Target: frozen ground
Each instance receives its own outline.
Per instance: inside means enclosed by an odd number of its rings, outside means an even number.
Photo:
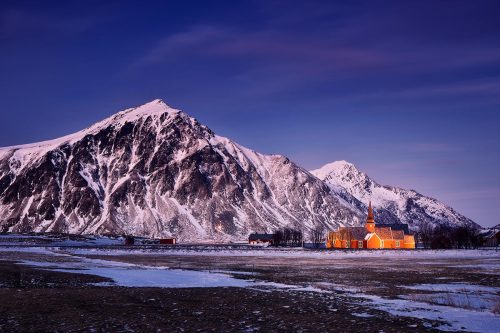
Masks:
[[[88,283],[89,288],[114,288],[118,287],[139,288],[239,288],[237,293],[259,293],[289,300],[289,305],[283,305],[282,311],[295,311],[294,307],[307,307],[309,299],[320,301],[317,306],[329,308],[328,313],[317,312],[314,320],[325,321],[334,320],[341,310],[348,312],[337,319],[345,325],[345,330],[360,330],[356,325],[379,324],[386,332],[413,329],[417,331],[433,330],[485,332],[497,332],[500,325],[500,253],[492,250],[457,251],[315,251],[299,249],[278,249],[229,246],[124,247],[101,239],[101,244],[77,244],[62,240],[43,247],[40,242],[33,246],[10,239],[3,246],[0,238],[0,259],[43,271],[70,273],[74,276],[97,276],[105,279]],[[252,330],[264,329],[263,324],[253,323]],[[252,306],[246,304],[244,310]]]

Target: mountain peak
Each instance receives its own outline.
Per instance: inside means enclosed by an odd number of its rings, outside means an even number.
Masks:
[[[211,130],[183,112],[172,108],[158,98],[145,104],[121,111],[83,130],[65,137],[41,143],[0,151],[0,231],[23,232],[107,233],[154,237],[175,237],[182,241],[213,240],[217,239],[244,240],[252,229],[270,232],[281,226],[307,230],[319,225],[332,229],[340,225],[357,225],[364,219],[363,214],[355,207],[341,203],[322,182],[284,156],[259,154],[226,138],[215,135]]]
[[[117,113],[111,118],[116,119],[133,120],[137,118],[140,118],[145,116],[162,114],[166,112],[171,113],[180,111],[173,108],[166,104],[163,100],[159,99],[154,100],[136,107],[127,109]]]
[[[309,171],[318,178],[323,180],[329,175],[332,173],[338,173],[344,170],[352,171],[356,171],[359,172],[359,171],[355,166],[355,165],[351,163],[344,160],[338,160],[340,161],[335,161],[327,164],[317,169]]]
[[[468,225],[477,226],[473,221],[459,214],[451,208],[433,198],[424,196],[415,191],[391,186],[383,186],[374,181],[366,174],[360,171],[351,163],[344,161],[335,161],[310,172],[315,176],[326,183],[335,194],[342,197],[348,202],[356,204],[356,200],[360,203],[368,204],[371,200],[371,205],[380,212],[378,216],[379,221],[383,223],[407,223],[412,230],[417,230],[421,224],[426,222],[450,226]],[[360,208],[365,208],[359,205]]]
[[[165,113],[174,114],[182,111],[173,108],[168,105],[161,99],[156,99],[136,107],[126,109],[112,115],[78,132],[55,139],[38,142],[34,143],[18,145],[6,147],[0,147],[0,151],[6,152],[8,151],[22,149],[46,147],[46,150],[54,149],[56,147],[64,143],[73,142],[79,140],[88,134],[95,133],[106,127],[117,124],[123,124],[127,122],[133,122],[141,118],[149,116],[160,116]],[[40,151],[41,153],[46,152],[45,151]]]

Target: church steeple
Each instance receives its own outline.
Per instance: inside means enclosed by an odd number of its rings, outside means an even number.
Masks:
[[[374,224],[374,217],[373,210],[371,204],[371,200],[369,203],[368,211],[367,222],[373,222]]]
[[[371,204],[371,200],[369,203],[367,220],[366,221],[366,227],[367,231],[371,233],[374,232],[375,228],[375,223],[373,211]]]

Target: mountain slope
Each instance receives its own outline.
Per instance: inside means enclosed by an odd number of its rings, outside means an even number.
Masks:
[[[389,186],[382,186],[368,177],[365,173],[361,172],[351,163],[344,161],[337,161],[310,172],[315,176],[324,181],[332,190],[335,195],[342,197],[355,197],[351,204],[363,209],[370,200],[377,211],[376,220],[383,223],[407,223],[412,230],[417,230],[422,223],[430,223],[436,225],[458,226],[465,225],[479,227],[476,223],[460,214],[448,206],[433,198],[424,196],[415,191]]]
[[[364,219],[363,213],[346,201],[331,194],[331,189],[321,181],[283,156],[259,154],[215,134],[209,129],[181,111],[171,108],[158,99],[139,107],[125,110],[75,134],[51,141],[0,149],[0,231],[27,232],[111,233],[153,237],[174,236],[185,241],[216,239],[226,240],[241,239],[253,231],[271,231],[278,227],[291,226],[306,230],[320,224],[332,228],[340,224],[357,225]]]

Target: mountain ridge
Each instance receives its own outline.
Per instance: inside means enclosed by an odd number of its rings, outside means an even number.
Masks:
[[[323,181],[338,195],[343,197],[346,193],[366,204],[369,200],[376,208],[378,219],[386,223],[407,223],[412,230],[417,231],[423,223],[446,225],[450,227],[464,225],[479,228],[480,226],[468,218],[460,214],[453,209],[434,198],[423,195],[413,189],[405,189],[400,187],[385,185],[381,185],[369,177],[366,173],[362,172],[352,163],[345,161],[334,161],[310,172]]]
[[[367,199],[362,189],[376,184],[366,175],[359,172],[353,164],[345,161],[331,164],[330,171],[344,169],[362,185],[354,186],[348,182],[331,181],[331,172],[308,171],[281,155],[264,155],[217,134],[182,111],[171,107],[161,100],[157,99],[140,106],[123,110],[78,132],[55,139],[36,143],[0,148],[0,231],[21,232],[63,232],[85,234],[113,233],[152,237],[176,237],[183,241],[216,240],[221,241],[242,240],[251,232],[270,232],[282,227],[292,227],[306,231],[317,227],[331,229],[342,226],[363,224],[365,218]],[[425,219],[428,214],[403,214],[393,207],[380,207],[377,211],[377,218],[384,223],[405,223],[412,217]],[[432,223],[463,223],[461,218],[448,221],[430,219]],[[345,173],[334,176],[344,179]],[[418,228],[417,224],[409,223],[411,227]]]
[[[231,240],[243,238],[252,231],[269,231],[286,226],[309,229],[319,225],[330,228],[343,224],[357,224],[363,219],[362,213],[343,204],[340,199],[330,195],[328,187],[318,179],[282,155],[263,155],[215,134],[211,130],[180,110],[171,108],[159,99],[138,107],[124,110],[74,134],[39,143],[7,147],[0,150],[0,228],[4,231],[49,231],[79,233],[122,233],[153,237],[174,236],[182,240],[219,239]]]

